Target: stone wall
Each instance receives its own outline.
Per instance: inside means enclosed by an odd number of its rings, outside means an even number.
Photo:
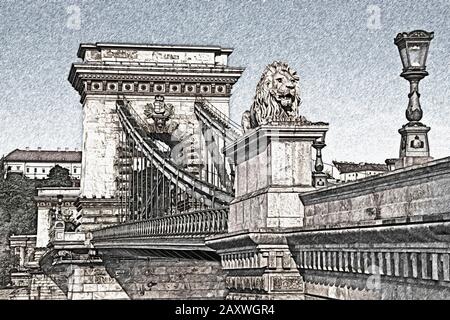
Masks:
[[[114,278],[109,275],[103,265],[74,265],[72,274],[68,280],[68,299],[75,300],[128,300],[129,298],[120,285]]]
[[[304,224],[306,228],[318,229],[332,227],[342,227],[369,224],[377,224],[382,220],[403,218],[407,222],[421,221],[423,216],[429,216],[450,213],[450,158],[445,158],[414,167],[411,167],[368,178],[355,182],[303,194],[300,196],[305,206],[305,215]]]
[[[67,298],[65,294],[50,277],[41,272],[34,271],[26,277],[26,283],[22,281],[20,285],[16,285],[12,288],[4,291],[3,297],[0,293],[0,299],[17,300],[66,300]]]
[[[148,259],[118,258],[104,258],[109,273],[115,276],[117,280],[131,299],[224,299],[227,293],[225,286],[225,274],[222,270],[220,262],[211,260],[161,257],[149,257]]]
[[[30,290],[30,300],[66,300],[67,298],[63,291],[55,284],[51,278],[42,273],[38,273],[32,275]]]

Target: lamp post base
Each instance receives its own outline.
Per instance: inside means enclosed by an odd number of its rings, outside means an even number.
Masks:
[[[399,159],[389,159],[389,165],[391,169],[398,169],[414,165],[419,165],[430,161],[434,159],[430,155],[430,151],[428,139],[428,133],[431,128],[419,122],[410,122],[398,130],[401,136],[401,141],[399,155]]]

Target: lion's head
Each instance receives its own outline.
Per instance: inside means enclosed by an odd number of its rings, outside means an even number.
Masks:
[[[250,110],[251,116],[251,127],[256,127],[263,123],[266,123],[272,120],[284,120],[297,117],[300,100],[298,85],[299,78],[296,72],[289,67],[287,63],[276,61],[266,67],[257,86],[253,104]]]

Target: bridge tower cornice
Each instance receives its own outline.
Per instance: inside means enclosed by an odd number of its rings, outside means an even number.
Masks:
[[[72,64],[68,80],[81,96],[81,102],[84,103],[86,96],[90,94],[94,95],[103,94],[111,95],[124,94],[131,96],[163,94],[177,96],[193,96],[201,94],[206,96],[230,98],[232,87],[243,73],[243,68],[228,66],[228,56],[234,51],[228,48],[192,46],[174,46],[108,43],[110,44],[81,44],[77,55],[84,61]]]

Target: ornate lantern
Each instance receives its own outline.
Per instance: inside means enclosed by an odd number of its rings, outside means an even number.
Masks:
[[[404,32],[398,34],[394,41],[398,48],[403,66],[403,71],[401,75],[410,82],[409,104],[406,113],[406,118],[410,121],[420,121],[423,114],[419,100],[420,96],[418,88],[419,81],[429,74],[426,70],[426,60],[430,43],[434,36],[434,32],[428,32],[421,30],[416,30],[408,33]]]

